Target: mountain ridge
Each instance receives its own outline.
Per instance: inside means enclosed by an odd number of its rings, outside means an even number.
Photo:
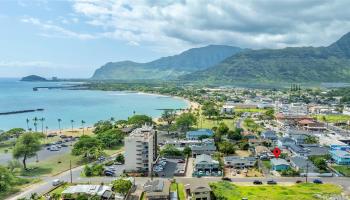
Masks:
[[[232,56],[227,58],[217,65],[186,75],[180,77],[180,80],[214,83],[221,83],[223,84],[239,82],[333,82],[350,81],[350,33],[347,33],[338,40],[327,47],[288,47],[281,49],[268,49],[244,51],[238,53]]]
[[[241,48],[224,45],[208,45],[208,46],[190,49],[176,55],[164,57],[145,63],[140,63],[132,61],[109,62],[97,69],[91,79],[103,80],[110,79],[126,80],[135,79],[161,79],[174,78],[186,74],[210,67],[220,62],[226,58],[238,52],[243,51]]]

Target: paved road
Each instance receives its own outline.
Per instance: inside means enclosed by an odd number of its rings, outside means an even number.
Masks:
[[[70,182],[70,172],[68,171],[53,177],[48,177],[44,178],[42,182],[33,185],[23,189],[21,193],[7,199],[14,200],[19,198],[28,197],[33,193],[43,194],[52,188],[52,181],[56,179],[60,179],[65,181]],[[103,182],[107,184],[116,179],[115,177],[93,177],[89,178],[83,177],[79,177],[83,169],[82,166],[74,169],[72,171],[73,182],[78,183],[92,183],[99,184]],[[221,180],[221,178],[217,177],[204,177],[200,178],[188,177],[176,177],[176,181],[186,184],[198,184],[198,182],[205,184]],[[350,194],[350,178],[341,177],[337,177],[321,178],[317,177],[317,179],[321,179],[325,183],[331,183],[341,185],[348,194]],[[232,181],[235,182],[253,182],[253,180],[260,180],[264,182],[264,183],[272,178],[258,177],[248,177],[246,178],[233,178]],[[298,180],[305,180],[305,178],[299,177],[274,177],[273,179],[280,183],[285,182],[294,183]],[[144,177],[136,177],[135,179],[137,185],[142,186],[150,178]],[[309,177],[309,182],[316,178]],[[157,179],[167,179],[165,178],[154,178]]]

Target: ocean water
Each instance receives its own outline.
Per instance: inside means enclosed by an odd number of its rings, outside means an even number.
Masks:
[[[75,120],[74,127],[80,127],[82,119],[86,122],[85,127],[90,126],[99,120],[112,118],[113,116],[116,120],[121,119],[126,119],[133,115],[134,110],[136,114],[146,114],[153,117],[159,117],[163,111],[157,109],[171,108],[175,109],[188,107],[187,102],[181,99],[156,95],[138,93],[82,90],[48,89],[40,89],[37,91],[33,91],[33,87],[44,86],[61,86],[68,83],[60,82],[22,82],[17,79],[10,79],[0,78],[0,113],[13,111],[35,109],[44,109],[44,111],[6,115],[0,115],[0,130],[7,130],[11,128],[18,127],[27,128],[26,118],[30,119],[29,125],[34,131],[34,117],[41,118],[45,118],[44,127],[48,126],[49,130],[58,130],[58,119],[62,119],[61,124],[61,128],[71,128],[71,120]],[[41,130],[41,122],[38,122],[38,130]]]

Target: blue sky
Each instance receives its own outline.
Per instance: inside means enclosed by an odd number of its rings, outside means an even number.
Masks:
[[[149,61],[164,56],[173,55],[189,48],[203,46],[210,44],[223,44],[247,48],[282,48],[288,46],[326,46],[336,40],[344,34],[350,31],[350,17],[347,0],[326,1],[322,0],[263,0],[259,1],[247,0],[96,0],[0,0],[0,77],[19,77],[31,74],[36,74],[48,77],[54,76],[79,78],[84,77],[90,77],[95,69],[107,62],[111,61],[132,60],[142,62]]]

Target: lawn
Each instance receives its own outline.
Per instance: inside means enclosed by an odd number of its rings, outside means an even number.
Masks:
[[[173,192],[177,191],[177,183],[171,183],[170,187],[170,191]]]
[[[216,126],[216,127],[222,122],[226,124],[229,128],[231,130],[233,130],[235,127],[235,123],[234,119],[221,119],[223,120],[208,119],[203,116],[202,116],[198,119],[196,129],[198,125],[198,128],[206,128],[211,129]]]
[[[337,114],[335,115],[316,115],[312,116],[317,118],[317,120],[326,122],[331,123],[341,122],[345,122],[350,120],[350,116],[348,115]]]
[[[345,176],[350,177],[350,167],[348,166],[339,165],[336,165],[332,166],[333,168],[337,170],[337,171]]]
[[[20,178],[16,178],[16,184],[13,186],[7,191],[6,192],[0,191],[0,199],[5,199],[10,196],[20,191],[21,188],[24,188],[34,183],[36,183],[40,181],[39,179],[34,179]]]
[[[186,199],[185,196],[185,189],[183,184],[182,183],[178,183],[178,189],[177,187],[178,191],[178,194],[179,200],[185,200]]]
[[[26,176],[31,176],[29,177],[36,176],[49,175],[53,175],[69,170],[70,166],[70,159],[72,163],[72,168],[88,163],[88,161],[83,160],[81,156],[74,156],[69,152],[64,154],[60,155],[51,156],[51,157],[44,160],[40,161],[37,163],[32,163],[28,165],[28,168],[32,168],[31,170],[27,171],[22,171],[21,175]],[[108,157],[119,152],[122,152],[123,150],[122,146],[119,146],[112,149],[104,150],[104,151]]]
[[[265,113],[268,109],[251,108],[238,108],[234,110],[236,111],[234,112],[246,113],[244,112],[255,113]]]
[[[270,169],[271,169],[272,166],[271,165],[270,161],[266,160],[264,161],[262,161],[262,162],[265,167],[265,168]]]
[[[341,187],[331,184],[325,184],[319,185],[311,183],[306,183],[289,186],[280,186],[276,185],[272,186],[237,186],[229,182],[220,182],[211,184],[212,190],[217,199],[238,200],[245,198],[249,199],[270,200],[312,200],[321,199],[318,197],[329,197],[335,195],[339,195],[342,191]]]
[[[21,175],[26,176],[31,176],[54,175],[64,171],[69,170],[70,166],[70,159],[72,162],[72,168],[85,164],[85,162],[78,156],[74,156],[69,153],[65,153],[65,154],[53,156],[45,160],[41,161],[37,163],[32,163],[28,165],[29,166],[27,167],[32,169],[27,171],[22,171]]]

